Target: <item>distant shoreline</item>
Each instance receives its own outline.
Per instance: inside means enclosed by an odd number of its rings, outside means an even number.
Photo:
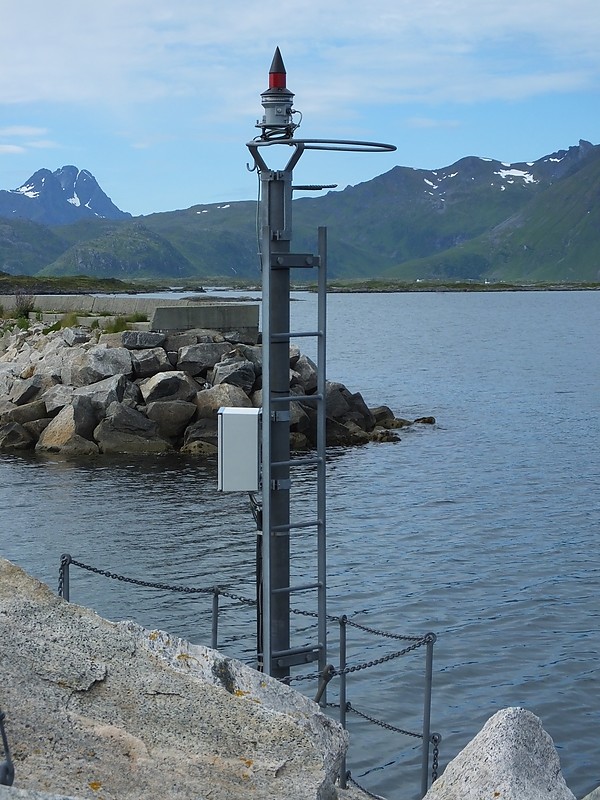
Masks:
[[[511,292],[534,291],[592,291],[600,289],[600,282],[575,283],[569,282],[512,283],[502,282],[492,283],[464,281],[448,282],[439,280],[393,281],[375,278],[370,280],[352,281],[330,281],[327,293],[395,293],[418,292]],[[128,282],[117,279],[95,279],[88,276],[77,276],[51,279],[8,275],[0,273],[0,297],[12,295],[79,294],[136,294],[174,291],[173,287],[158,282]],[[227,280],[219,277],[205,282],[209,285],[218,281],[218,288],[210,288],[209,293],[218,295],[220,291],[261,291],[261,281]],[[196,280],[177,287],[177,291],[183,292],[206,293],[205,289]],[[316,292],[316,284],[306,284],[292,285],[292,291]]]

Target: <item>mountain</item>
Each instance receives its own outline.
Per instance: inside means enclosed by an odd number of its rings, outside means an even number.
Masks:
[[[93,175],[86,170],[80,170],[75,166],[67,165],[53,172],[47,169],[41,169],[34,173],[23,185],[13,190],[0,190],[0,216],[11,219],[20,218],[51,226],[71,223],[80,219],[91,218],[124,219],[132,216],[118,209],[100,187]]]
[[[98,278],[116,277],[122,279],[143,279],[160,276],[166,278],[182,279],[195,276],[196,272],[192,264],[167,240],[138,222],[134,221],[121,225],[104,226],[104,231],[99,237],[74,244],[48,266],[36,273],[41,276],[68,276],[84,274]]]
[[[369,181],[317,197],[294,199],[293,251],[314,252],[318,225],[328,227],[328,266],[330,278],[394,277],[405,280],[439,278],[444,280],[589,281],[600,280],[600,146],[581,140],[578,145],[547,155],[534,162],[508,163],[470,156],[437,170],[421,170],[398,166]],[[259,273],[255,202],[249,201],[194,206],[185,210],[152,214],[133,220],[114,207],[90,174],[71,166],[53,173],[42,169],[17,191],[0,192],[0,269],[45,275],[88,274],[126,278],[228,277],[258,279]],[[65,205],[71,213],[85,211],[85,216],[48,227],[31,222],[17,230],[16,208],[7,214],[1,204],[8,195],[13,203],[44,203],[46,217],[60,218]]]
[[[600,282],[600,156],[586,161],[578,171],[556,182],[530,200],[522,209],[473,239],[435,255],[398,264],[386,272],[386,276],[409,280],[417,278],[486,280],[491,281],[530,282],[549,281]]]

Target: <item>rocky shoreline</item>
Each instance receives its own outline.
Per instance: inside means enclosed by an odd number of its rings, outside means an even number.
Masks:
[[[0,786],[1,799],[48,800],[95,798],[105,800],[143,800],[155,796],[181,800],[357,800],[366,796],[360,789],[341,790],[336,781],[348,743],[348,733],[299,692],[219,652],[128,621],[110,622],[86,608],[66,602],[18,567],[0,557],[0,650],[1,700],[14,769],[14,786]],[[497,711],[468,745],[446,767],[424,796],[427,800],[575,800],[562,775],[558,752],[539,718],[523,708],[508,708]],[[600,800],[600,789],[595,789],[584,800]]]
[[[158,454],[176,452],[199,457],[217,454],[217,413],[220,407],[261,407],[262,347],[236,334],[224,334],[214,330],[198,329],[181,332],[128,330],[118,333],[102,333],[99,329],[80,327],[50,328],[36,322],[23,331],[16,326],[0,335],[0,452],[32,451],[79,456],[120,453],[133,454]],[[387,406],[368,408],[359,392],[354,393],[341,383],[327,382],[327,446],[350,446],[375,441],[398,441],[397,429],[417,423],[434,424],[433,416],[411,421],[396,417]],[[291,447],[297,452],[315,447],[316,419],[311,403],[291,402]],[[306,395],[315,394],[317,377],[315,364],[295,346],[290,347],[290,394]]]

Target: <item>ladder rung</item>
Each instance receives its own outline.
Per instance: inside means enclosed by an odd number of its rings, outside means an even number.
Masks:
[[[318,402],[324,399],[322,394],[315,394],[313,395],[289,395],[275,396],[271,397],[271,403],[280,402],[301,402]]]
[[[282,525],[273,526],[272,530],[276,535],[289,532],[289,531],[297,529],[303,529],[313,527],[317,527],[322,524],[322,520],[317,518],[318,519],[300,522],[294,522]]]
[[[271,462],[271,467],[288,467],[317,465],[322,463],[323,459],[319,457],[308,457],[304,458],[298,458],[280,461]]]
[[[304,332],[291,332],[279,333],[271,334],[270,338],[272,342],[278,342],[285,341],[292,338],[298,338],[319,337],[323,335],[321,331],[306,331]]]
[[[278,658],[294,655],[299,655],[317,652],[322,649],[322,644],[317,644],[315,645],[288,649],[286,650],[276,651],[272,652],[272,658]]]
[[[306,591],[312,589],[321,588],[322,584],[319,582],[316,583],[304,584],[293,586],[283,587],[270,590],[272,594],[290,594],[296,592],[302,591]]]

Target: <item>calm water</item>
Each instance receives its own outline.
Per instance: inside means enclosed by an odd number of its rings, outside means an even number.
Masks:
[[[437,632],[432,729],[442,732],[441,765],[446,764],[499,708],[519,704],[539,715],[558,748],[567,782],[578,798],[600,783],[597,755],[600,613],[598,597],[600,541],[600,368],[599,363],[600,293],[596,292],[334,295],[329,298],[329,377],[362,392],[369,405],[385,403],[406,418],[434,414],[438,425],[403,432],[401,442],[332,453],[329,466],[330,613],[346,613],[363,624],[409,634]],[[3,457],[0,463],[0,553],[55,587],[59,555],[66,550],[79,560],[143,579],[195,586],[225,585],[250,597],[254,585],[255,530],[245,497],[217,494],[215,465],[179,459],[67,462],[56,459]],[[209,643],[209,599],[132,588],[78,571],[72,574],[72,598],[112,619],[132,617],[146,626],[163,628],[197,642]],[[348,762],[355,780],[393,800],[417,795],[419,754],[412,741],[351,718],[352,747]],[[348,697],[355,707],[400,727],[418,730],[423,659],[421,653],[351,676]],[[233,606],[220,629],[223,650],[251,662],[253,650],[251,613]],[[398,649],[393,643],[350,632],[351,662],[362,662]],[[313,328],[315,297],[302,294],[293,306],[294,328]],[[304,553],[294,558],[292,570],[303,575],[313,563],[308,539]],[[309,476],[298,476],[297,498],[310,490]],[[297,636],[311,639],[300,617]],[[332,661],[337,655],[332,631]]]

